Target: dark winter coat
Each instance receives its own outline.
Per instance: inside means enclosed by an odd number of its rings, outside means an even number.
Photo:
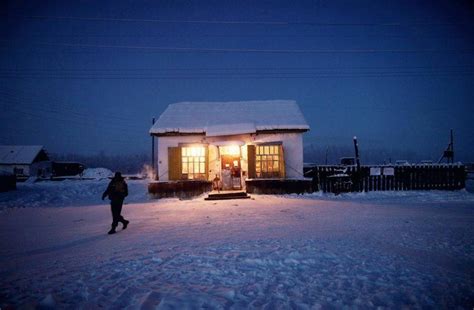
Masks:
[[[111,201],[114,202],[123,202],[124,198],[129,195],[128,194],[128,188],[127,184],[124,180],[123,178],[113,178],[109,184],[105,192],[103,193],[102,198],[103,199],[108,196]]]

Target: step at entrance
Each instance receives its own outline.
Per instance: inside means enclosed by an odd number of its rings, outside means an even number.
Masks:
[[[218,200],[237,199],[247,199],[251,197],[249,196],[248,196],[246,192],[226,192],[224,193],[212,193],[208,195],[209,196],[204,199],[207,200]]]

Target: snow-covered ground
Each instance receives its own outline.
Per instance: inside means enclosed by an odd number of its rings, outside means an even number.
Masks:
[[[317,194],[301,196],[253,196],[249,200],[204,201],[203,197],[182,201],[175,199],[150,200],[146,194],[146,181],[129,181],[130,195],[122,213],[131,223],[128,229],[111,236],[107,235],[111,220],[109,206],[99,198],[108,180],[91,181],[72,181],[19,184],[17,192],[0,193],[0,308],[12,305],[22,308],[30,308],[38,305],[62,308],[140,308],[145,309],[226,308],[307,309],[352,307],[357,308],[395,308],[412,307],[473,309],[474,303],[474,195],[465,191],[350,194],[337,196]]]

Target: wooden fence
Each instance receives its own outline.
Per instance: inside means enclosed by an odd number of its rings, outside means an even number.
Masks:
[[[329,166],[325,165],[319,166],[318,165],[305,167],[305,176],[313,179],[313,189],[328,192],[338,193],[342,192],[383,191],[429,190],[456,190],[465,188],[466,172],[465,166],[461,164],[424,164],[420,165],[405,165],[395,166],[391,165],[371,166],[361,166],[359,171],[356,166]]]

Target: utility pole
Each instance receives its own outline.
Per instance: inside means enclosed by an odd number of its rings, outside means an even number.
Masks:
[[[454,163],[454,142],[453,133],[453,129],[451,129],[450,132],[450,140],[451,150],[451,154],[450,159],[451,157],[451,163]]]
[[[329,146],[327,146],[325,156],[325,165],[329,164],[328,163],[328,156]]]
[[[360,169],[360,165],[359,152],[357,138],[356,136],[353,137],[355,152],[355,156],[357,168],[358,172]]]
[[[155,167],[155,139],[152,133],[151,137],[152,141],[152,156],[151,154],[152,160],[152,167],[153,179],[156,179],[157,175]],[[155,118],[152,118],[152,127],[155,123]]]
[[[358,145],[357,138],[355,135],[353,138],[355,153],[355,157],[357,168],[352,177],[352,190],[354,190],[359,191],[360,179],[361,174],[360,167],[359,150]]]
[[[442,163],[441,162],[445,157],[448,163],[454,163],[454,140],[453,129],[451,129],[450,132],[450,142],[447,147],[438,161],[438,163]]]

